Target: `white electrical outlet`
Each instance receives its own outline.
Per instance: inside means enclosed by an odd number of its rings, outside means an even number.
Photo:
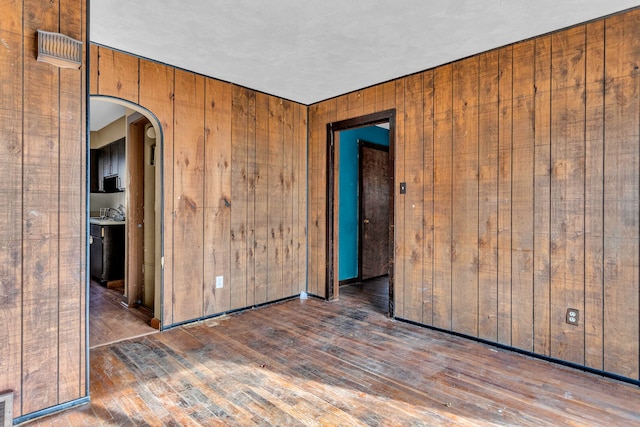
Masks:
[[[216,276],[216,289],[223,288],[223,276]]]

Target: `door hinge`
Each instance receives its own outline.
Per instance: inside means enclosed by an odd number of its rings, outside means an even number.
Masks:
[[[163,270],[164,266],[164,256],[162,256],[161,259],[161,267]]]

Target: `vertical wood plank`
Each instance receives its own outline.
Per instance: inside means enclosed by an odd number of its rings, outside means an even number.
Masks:
[[[268,272],[268,198],[269,194],[268,183],[269,139],[269,97],[261,93],[256,93],[255,108],[256,125],[255,136],[255,156],[256,162],[254,180],[255,192],[254,243],[255,288],[254,292],[256,305],[267,301]]]
[[[308,176],[307,148],[308,124],[308,108],[299,103],[297,110],[298,111],[297,118],[297,178],[296,182],[298,199],[297,200],[297,234],[296,247],[298,259],[297,265],[298,275],[297,290],[298,292],[306,290],[306,266],[307,248],[308,244],[306,214],[308,205],[307,200]]]
[[[326,170],[327,162],[327,137],[326,124],[336,121],[337,102],[335,98],[317,105],[316,109],[312,105],[312,113],[314,109],[316,114],[310,114],[314,121],[310,123],[311,131],[309,161],[309,206],[310,210],[309,219],[309,258],[308,262],[309,274],[309,293],[322,297],[326,297],[326,267],[327,263],[326,238],[326,228],[327,206],[326,202],[327,178]]]
[[[3,249],[0,253],[0,282],[3,296],[0,305],[0,323],[13,326],[0,329],[0,340],[3,344],[0,348],[0,390],[14,390],[13,412],[14,416],[22,415],[21,361],[22,339],[22,324],[15,320],[23,318],[21,285],[24,260],[22,249],[22,228],[23,178],[22,173],[23,161],[22,114],[24,101],[22,97],[22,91],[24,86],[23,71],[22,3],[15,1],[0,2],[0,14],[4,23],[0,28],[0,36],[9,47],[0,57],[0,91],[0,132],[0,178],[5,183],[0,191],[3,202],[0,206],[0,245]]]
[[[364,104],[363,91],[356,91],[338,97],[337,100],[336,121],[339,121],[362,116],[364,109]]]
[[[336,106],[335,111],[336,117],[336,121],[346,120],[346,119],[350,118],[349,111],[349,97],[354,95],[354,93],[350,93],[339,96],[335,98]]]
[[[376,111],[383,111],[391,109],[396,107],[396,103],[395,88],[396,90],[395,82],[392,81],[375,86],[376,90]]]
[[[586,25],[586,92],[585,169],[585,312],[583,317],[585,324],[585,365],[595,369],[603,370],[603,288],[603,222],[604,214],[603,201],[604,117],[604,20]]]
[[[327,218],[328,214],[327,197],[327,183],[328,179],[327,172],[327,130],[326,125],[337,121],[337,102],[334,98],[327,103],[327,108],[323,110],[323,114],[319,123],[320,131],[320,144],[318,147],[318,160],[317,164],[318,168],[315,173],[318,178],[318,186],[316,194],[318,205],[317,213],[318,217],[318,260],[318,291],[320,296],[327,296],[327,272],[326,267],[328,262],[327,243]]]
[[[60,118],[59,69],[48,64],[25,59],[33,57],[33,47],[37,45],[36,29],[58,31],[59,6],[57,2],[44,4],[36,1],[24,1],[24,76],[23,95],[24,99],[23,120],[23,156],[22,255],[24,262],[22,266],[22,388],[22,407],[20,413],[26,414],[57,404],[59,388],[58,377],[60,371],[58,350],[59,316],[58,306],[59,300],[58,286],[59,274],[59,234]]]
[[[86,396],[88,388],[87,379],[87,374],[89,367],[87,364],[87,353],[89,350],[86,344],[86,339],[88,332],[86,318],[88,308],[86,295],[88,287],[86,281],[86,263],[88,256],[86,246],[88,237],[85,232],[88,219],[85,215],[81,215],[81,259],[80,276],[82,280],[80,294],[80,305],[78,309],[81,314],[81,319],[80,332],[81,342],[80,346],[81,350],[80,354],[79,387],[81,396]],[[87,76],[87,72],[81,72],[81,95],[82,99],[81,114],[81,124],[80,141],[81,149],[81,176],[86,178],[88,169],[86,140],[87,130]],[[86,35],[88,26],[87,22],[88,8],[86,0],[81,0],[81,32],[83,41],[84,49],[88,49],[89,41]],[[81,199],[81,211],[85,213],[88,201],[83,196]],[[86,194],[86,182],[83,178],[81,185],[81,194]],[[84,63],[85,71],[87,66],[86,59],[83,59]]]
[[[99,83],[99,46],[92,44],[89,45],[90,53],[89,77],[90,79],[90,94],[98,94],[99,92],[98,81]]]
[[[361,92],[363,101],[363,105],[362,114],[363,115],[371,114],[381,110],[376,110],[376,94],[377,90],[375,86],[373,86],[362,90]]]
[[[404,236],[398,244],[403,245],[404,261],[404,269],[403,296],[404,318],[418,322],[422,321],[424,274],[423,261],[424,253],[424,136],[423,75],[419,73],[406,78],[405,82],[404,147],[404,178],[407,183],[407,194],[398,196],[404,200]]]
[[[396,117],[395,154],[395,172],[396,184],[394,202],[395,202],[394,241],[395,260],[394,267],[394,314],[396,317],[405,318],[404,293],[406,280],[405,273],[407,250],[405,243],[405,234],[406,224],[405,220],[406,214],[406,195],[401,195],[399,191],[400,183],[406,182],[405,157],[406,144],[405,125],[405,111],[406,78],[395,80],[396,106],[397,106]]]
[[[99,47],[99,59],[100,69],[97,87],[102,95],[106,95],[124,99],[134,103],[139,103],[139,83],[138,79],[139,61],[137,57],[103,47]]]
[[[294,294],[293,285],[293,211],[293,183],[295,179],[295,171],[293,161],[294,129],[294,103],[285,100],[283,103],[283,144],[281,153],[282,159],[282,232],[283,236],[282,251],[282,260],[283,266],[282,275],[283,297],[287,297]]]
[[[144,265],[144,229],[135,225],[144,223],[144,185],[145,127],[146,121],[137,120],[127,125],[127,140],[125,145],[127,169],[124,175],[128,181],[126,197],[128,227],[126,229],[125,245],[127,249],[125,275],[125,281],[127,289],[127,303],[132,307],[143,293],[144,279],[143,269]]]
[[[535,90],[534,83],[534,40],[513,45],[513,62],[518,65],[513,68],[513,107],[512,114],[513,126],[512,161],[512,261],[512,346],[529,351],[533,350],[533,317],[534,291],[533,287],[534,213],[534,173],[535,143],[534,120],[535,116],[534,97]]]
[[[434,217],[434,256],[433,309],[433,326],[448,330],[451,329],[451,227],[452,215],[452,141],[453,135],[452,100],[453,78],[451,64],[434,69]]]
[[[479,56],[479,85],[478,138],[479,180],[478,237],[478,338],[495,341],[497,337],[497,297],[498,239],[497,233],[498,189],[498,51],[493,51]]]
[[[640,117],[637,58],[640,53],[638,10],[619,15],[470,58],[480,61],[478,121],[478,210],[478,335],[494,341],[633,378],[637,378],[640,362],[637,339],[640,322],[640,299],[638,271],[640,194],[638,188]],[[457,210],[468,207],[463,195],[452,191],[453,180],[466,183],[454,166],[469,171],[460,165],[458,151],[464,154],[464,140],[453,136],[452,121],[453,99],[463,106],[462,97],[454,96],[451,72],[447,84],[442,84],[447,67],[460,67],[461,62],[434,70],[433,163],[433,321],[427,313],[428,291],[423,292],[423,322],[450,330],[450,318],[465,310],[451,307],[452,277],[465,273],[457,264],[452,271],[451,234],[459,238],[453,202],[462,201]],[[375,89],[375,110],[398,107],[398,136],[396,178],[400,183],[408,172],[405,163],[411,149],[407,136],[416,130],[405,111],[406,77],[364,90],[363,111],[370,111],[369,89]],[[410,253],[403,254],[411,236],[406,220],[411,214],[405,200],[396,201],[396,239],[397,317],[406,317],[410,275],[404,268]],[[353,107],[353,93],[310,107],[309,175],[321,170],[327,159],[318,160],[316,154],[325,155],[316,142],[323,139],[313,133],[325,132],[319,121],[337,111],[343,119]],[[427,139],[423,139],[425,225],[429,201]],[[576,328],[565,324],[565,314],[568,307],[581,309],[581,324]],[[310,257],[324,254],[324,246],[309,237]],[[318,218],[323,205],[320,197],[315,205],[311,199],[309,219]],[[425,275],[430,258],[426,224],[423,246]],[[317,259],[309,261],[310,277],[319,278]],[[316,198],[321,180],[310,178],[310,193]],[[629,312],[631,321],[623,323],[617,313]],[[424,94],[424,132],[426,132],[427,98]],[[455,131],[460,135],[470,127],[466,123]],[[450,147],[457,143],[455,158]],[[494,71],[489,64],[494,56]]]
[[[140,60],[140,104],[153,113],[158,120],[162,129],[162,140],[157,163],[162,167],[163,214],[164,218],[161,231],[164,242],[164,268],[159,262],[156,266],[156,277],[163,277],[162,304],[163,310],[161,314],[163,327],[168,326],[174,323],[173,308],[174,283],[173,278],[173,224],[174,202],[174,131],[174,104],[175,82],[175,70],[168,66],[145,60]],[[160,307],[156,307],[155,312],[160,314]]]
[[[533,351],[546,356],[550,356],[550,207],[550,171],[551,153],[550,149],[551,137],[550,121],[551,107],[551,36],[536,39],[535,54],[535,139],[534,190],[534,330],[534,338]]]
[[[608,18],[605,22],[605,68],[606,72],[604,138],[604,345],[604,370],[635,379],[639,377],[640,328],[639,330],[639,268],[638,263],[640,227],[638,221],[640,206],[638,193],[640,170],[639,160],[640,96],[640,79],[637,59],[640,54],[640,10]]]
[[[173,247],[174,265],[173,274],[174,294],[172,302],[174,311],[173,316],[175,322],[181,322],[201,317],[203,313],[203,264],[204,260],[203,239],[204,227],[203,223],[204,157],[204,78],[191,73],[177,70],[175,76],[174,128],[176,137],[174,151],[174,195],[176,203],[175,208],[173,236]]]
[[[451,244],[452,278],[452,330],[472,336],[477,336],[478,330],[478,56],[453,64],[453,151],[452,212]]]
[[[282,214],[284,179],[282,156],[283,148],[284,110],[282,100],[274,97],[269,97],[269,129],[268,142],[269,146],[268,169],[268,276],[267,299],[271,301],[280,299],[284,296],[283,289],[283,218]]]
[[[82,357],[85,342],[82,328],[85,318],[85,313],[79,309],[84,306],[84,257],[78,257],[78,248],[84,248],[84,218],[85,206],[83,201],[85,152],[85,136],[82,132],[83,125],[84,98],[79,96],[83,91],[83,71],[64,69],[60,69],[60,166],[59,197],[60,208],[59,225],[59,315],[58,322],[60,326],[58,340],[60,360],[59,365],[59,403],[67,402],[84,396],[85,391],[81,386],[84,381],[81,368],[85,361]],[[81,0],[61,0],[60,32],[79,40],[84,40],[83,22],[81,18],[83,10]]]
[[[429,324],[433,323],[433,260],[434,254],[433,247],[434,241],[433,226],[434,194],[434,111],[434,71],[425,71],[423,75],[423,124],[423,152],[424,182],[423,186],[424,216],[423,272],[422,301],[422,323]]]
[[[498,142],[498,343],[507,345],[511,345],[512,306],[511,301],[511,258],[512,254],[511,247],[511,197],[512,153],[512,95],[513,69],[512,46],[499,49],[499,80],[498,105],[499,109]]]
[[[227,311],[230,307],[230,265],[231,189],[231,85],[212,79],[205,79],[205,159],[204,242],[204,316]],[[216,279],[219,275],[223,277],[223,288],[216,288]]]
[[[320,296],[318,292],[318,264],[317,262],[319,253],[318,240],[318,203],[317,199],[318,187],[318,169],[320,137],[320,131],[321,105],[328,106],[328,100],[323,103],[313,105],[309,107],[309,129],[308,180],[308,185],[309,189],[308,200],[309,209],[307,214],[308,222],[307,238],[308,242],[307,279],[307,286],[309,294]]]
[[[584,57],[585,27],[581,26],[552,35],[552,93],[551,106],[552,110],[551,129],[551,273],[551,356],[560,359],[580,364],[584,364],[584,321],[577,325],[570,325],[565,322],[566,310],[571,307],[584,313],[584,214],[585,106],[584,102],[585,80],[585,61]]]
[[[232,104],[231,165],[231,260],[230,295],[231,309],[235,309],[245,307],[247,299],[246,290],[247,277],[246,264],[247,200],[247,156],[248,132],[248,90],[238,86],[233,86],[232,93]]]
[[[255,148],[256,138],[256,92],[248,89],[247,94],[247,132],[246,163],[247,203],[246,207],[247,211],[246,220],[246,242],[245,246],[246,260],[246,306],[253,306],[255,303],[255,254],[254,250],[255,242],[255,200],[256,152]]]
[[[302,179],[302,172],[300,171],[301,129],[301,105],[293,102],[292,109],[292,126],[291,169],[292,173],[291,188],[291,202],[292,206],[291,231],[291,267],[292,271],[291,276],[291,290],[293,294],[298,294],[305,288],[301,288],[301,279],[299,267],[300,257],[300,221],[303,221],[304,215],[300,217],[300,182]]]

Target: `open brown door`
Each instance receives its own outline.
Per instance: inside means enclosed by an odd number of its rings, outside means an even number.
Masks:
[[[144,118],[134,122],[130,125],[126,151],[127,174],[128,180],[127,193],[128,205],[126,223],[127,221],[127,272],[126,276],[127,302],[130,307],[141,303],[143,294],[144,233],[144,139],[145,125],[150,122]]]
[[[360,175],[360,236],[359,277],[360,281],[389,274],[389,148],[361,141],[359,149]]]

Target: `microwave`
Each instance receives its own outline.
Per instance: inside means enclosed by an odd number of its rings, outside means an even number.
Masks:
[[[112,176],[108,176],[103,178],[103,191],[107,193],[119,192],[121,191],[119,183],[119,178],[116,174]]]

